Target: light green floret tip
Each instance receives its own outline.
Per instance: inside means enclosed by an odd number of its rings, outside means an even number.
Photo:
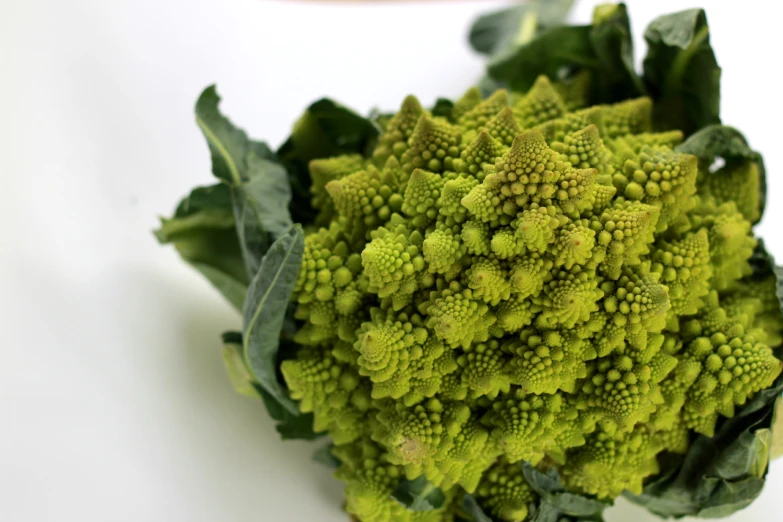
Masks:
[[[418,231],[412,231],[401,224],[388,230],[382,227],[371,233],[372,239],[363,250],[361,256],[364,272],[369,282],[369,288],[381,297],[385,297],[398,292],[404,294],[411,294],[419,288],[416,274],[425,269],[425,262],[421,252],[422,236]]]
[[[388,449],[388,460],[403,467],[407,476],[412,479],[425,473],[432,481],[441,476],[437,469],[437,457],[447,453],[452,447],[463,426],[468,422],[471,412],[467,405],[454,402],[445,403],[433,398],[412,407],[406,407],[399,403],[382,405],[371,437]]]
[[[609,105],[586,106],[594,77],[580,72],[566,85],[540,76],[526,94],[500,90],[485,98],[473,88],[451,107],[441,102],[435,116],[410,95],[394,115],[385,116],[375,150],[312,161],[309,166],[315,224],[306,231],[302,260],[282,341],[280,370],[291,398],[313,418],[313,430],[330,435],[340,466],[336,475],[345,482],[346,510],[361,522],[454,522],[460,513],[463,492],[470,492],[485,512],[496,520],[523,521],[539,499],[525,479],[523,462],[544,470],[555,468],[568,492],[610,500],[627,491],[637,494],[657,471],[660,453],[686,454],[698,434],[710,436],[780,378],[783,322],[774,274],[768,272],[753,227],[762,210],[760,162],[730,158],[718,170],[674,149],[684,140],[682,131],[652,129],[652,100],[643,97]],[[431,511],[410,511],[391,496],[401,482],[422,477],[445,494],[444,506]]]
[[[689,391],[684,410],[684,418],[688,427],[709,436],[713,434],[718,414],[732,418],[736,406],[744,404],[750,396],[762,389],[769,387],[781,372],[781,361],[774,357],[772,350],[766,343],[761,342],[753,332],[746,332],[742,324],[735,324],[723,332],[717,332],[708,337],[698,337],[689,343],[684,352],[684,360],[701,363],[701,372]]]
[[[575,489],[605,499],[615,498],[625,490],[641,495],[644,479],[649,476],[658,472],[659,468],[655,455],[663,449],[659,438],[642,424],[629,433],[619,432],[615,434],[599,431],[589,437],[586,444],[569,452],[563,472],[564,483]]]
[[[560,394],[548,395],[532,395],[517,387],[512,393],[499,396],[492,406],[492,410],[485,415],[483,422],[491,428],[491,436],[494,443],[503,450],[506,459],[512,463],[524,460],[535,464],[543,458],[548,446],[554,443],[557,433],[555,420],[568,406],[563,403],[563,398]]]
[[[482,396],[493,398],[497,396],[499,392],[508,392],[510,385],[510,377],[504,369],[507,362],[507,357],[502,351],[499,341],[495,339],[482,343],[475,343],[465,349],[463,354],[457,360],[461,370],[462,384],[470,390],[469,395],[474,398]]]
[[[388,158],[393,156],[400,160],[408,147],[408,143],[420,118],[428,114],[422,107],[417,98],[413,96],[407,96],[403,102],[400,109],[389,122],[386,128],[386,132],[381,136],[372,156],[376,166],[382,166]]]
[[[614,184],[623,197],[629,201],[639,201],[661,209],[656,231],[660,232],[675,222],[680,215],[694,206],[694,196],[696,192],[697,160],[695,156],[673,152],[667,148],[656,148],[644,147],[636,161],[627,160],[623,166],[623,171],[614,175]]]
[[[460,262],[465,253],[465,247],[461,242],[460,227],[448,227],[444,225],[438,227],[427,235],[423,243],[423,248],[424,258],[428,264],[430,271],[439,274],[454,274],[459,272],[460,268]]]
[[[490,227],[480,221],[470,220],[463,225],[460,235],[462,242],[469,253],[475,255],[488,255],[491,251],[491,246]]]
[[[284,361],[281,365],[281,371],[288,384],[292,399],[299,400],[300,411],[314,413],[314,422],[313,429],[317,432],[328,431],[337,444],[349,443],[365,434],[366,426],[361,423],[361,418],[366,415],[371,405],[369,391],[353,368],[339,362],[332,356],[316,349],[309,348],[299,352],[296,359]]]
[[[560,117],[566,112],[565,104],[562,99],[546,76],[539,76],[527,94],[520,98],[513,106],[514,113],[523,128],[530,128],[541,123]]]
[[[467,210],[460,202],[471,190],[479,182],[474,178],[461,176],[454,179],[448,180],[443,186],[437,201],[437,207],[441,216],[452,219],[458,223],[463,223],[468,217]]]
[[[444,181],[438,174],[417,169],[412,172],[405,189],[401,207],[402,213],[411,218],[412,226],[419,229],[425,229],[439,214],[435,203],[440,199]]]
[[[475,495],[488,512],[502,520],[512,522],[526,519],[529,512],[529,505],[535,501],[537,496],[524,477],[521,466],[503,463],[499,463],[488,470],[478,487]]]
[[[439,173],[445,170],[453,170],[453,161],[459,157],[459,145],[461,137],[460,131],[443,119],[429,117],[424,115],[418,121],[408,142],[408,147],[400,159],[403,171],[408,174],[412,173],[415,169],[425,169],[429,171]]]
[[[319,225],[327,225],[334,215],[334,203],[326,189],[326,185],[332,181],[341,179],[348,175],[360,170],[365,166],[365,160],[360,154],[351,154],[331,158],[317,159],[310,162],[309,170],[312,181],[310,191],[312,195],[311,204],[320,212],[315,223]]]

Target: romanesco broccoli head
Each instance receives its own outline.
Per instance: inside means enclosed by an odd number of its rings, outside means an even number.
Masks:
[[[295,339],[303,346],[295,358],[282,362],[283,377],[302,411],[313,412],[317,430],[328,430],[337,445],[333,453],[343,462],[337,475],[346,482],[346,509],[364,522],[452,520],[451,508],[419,513],[404,510],[388,497],[399,480],[423,476],[454,498],[459,488],[472,493],[488,512],[503,520],[523,520],[536,494],[523,477],[518,461],[557,467],[567,489],[609,499],[626,490],[640,493],[645,478],[658,471],[657,454],[686,452],[693,431],[711,436],[720,417],[728,417],[781,374],[781,363],[770,348],[780,343],[783,325],[768,283],[753,276],[749,261],[756,245],[750,225],[759,215],[752,168],[733,167],[723,176],[704,176],[695,156],[675,151],[682,132],[652,132],[652,103],[646,98],[587,108],[562,96],[566,89],[542,75],[526,94],[499,90],[485,99],[471,88],[447,116],[433,116],[411,95],[386,125],[370,159],[351,154],[311,162],[312,202],[319,216],[306,232],[304,258],[293,298],[303,325]]]

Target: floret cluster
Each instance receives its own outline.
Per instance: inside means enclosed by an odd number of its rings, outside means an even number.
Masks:
[[[683,138],[680,131],[651,132],[652,101],[645,97],[611,105],[586,107],[578,95],[542,76],[525,95],[499,90],[484,100],[476,88],[467,92],[446,116],[433,116],[411,95],[395,115],[381,120],[383,132],[370,159],[353,154],[312,161],[312,203],[320,215],[306,234],[304,257],[293,297],[302,326],[294,340],[303,347],[280,367],[291,395],[303,412],[313,412],[315,431],[327,431],[336,445],[333,452],[342,462],[337,475],[346,482],[346,509],[363,522],[448,521],[454,519],[448,501],[441,509],[415,512],[389,497],[401,479],[423,476],[453,499],[461,489],[471,493],[487,512],[502,520],[523,520],[536,494],[524,480],[519,462],[557,468],[567,489],[610,500],[625,490],[640,493],[645,478],[657,472],[659,452],[685,453],[693,432],[712,436],[717,422],[772,383],[782,370],[770,347],[782,342],[773,278],[752,278],[749,260],[756,244],[750,225],[759,218],[759,173],[754,163],[728,166],[716,175],[690,155],[674,151]]]

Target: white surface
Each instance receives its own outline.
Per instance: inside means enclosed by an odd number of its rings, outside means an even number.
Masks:
[[[206,0],[46,1],[0,1],[2,192],[0,246],[0,330],[5,338],[0,357],[0,521],[117,521],[346,522],[340,507],[340,487],[328,471],[310,462],[311,444],[280,441],[260,403],[233,393],[220,362],[219,333],[239,325],[239,319],[201,277],[181,263],[172,248],[159,248],[149,231],[193,185],[212,182],[207,148],[193,121],[192,106],[202,87],[217,81],[225,112],[254,136],[278,145],[303,107],[320,96],[331,96],[365,112],[376,104],[391,110],[411,91],[430,104],[437,95],[458,96],[481,74],[481,60],[469,52],[464,37],[472,16],[500,2],[410,3],[365,6]],[[724,120],[744,130],[754,146],[767,153],[771,201],[782,201],[779,83],[770,70],[776,65],[778,20],[760,13],[768,2],[719,3],[705,1],[720,62],[724,68]],[[761,500],[731,521],[780,520],[778,495],[783,491],[783,466],[776,464]],[[683,7],[680,2],[631,0],[630,7],[639,41],[642,28],[654,15]],[[774,227],[783,223],[781,205],[771,204],[762,227],[772,251],[783,258],[783,242]],[[641,511],[622,503],[606,517],[608,522],[653,520]],[[593,2],[581,2],[575,18],[587,21]]]

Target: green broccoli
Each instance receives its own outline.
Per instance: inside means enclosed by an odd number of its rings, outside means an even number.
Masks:
[[[224,360],[238,391],[261,397],[283,438],[331,437],[318,459],[337,467],[336,476],[345,483],[345,508],[355,522],[600,521],[605,507],[622,494],[663,517],[722,517],[749,505],[764,485],[783,389],[783,275],[752,230],[767,204],[764,163],[738,130],[719,124],[720,71],[711,48],[704,11],[695,9],[658,17],[644,33],[649,47],[641,76],[634,71],[629,21],[624,4],[597,6],[591,26],[563,26],[564,2],[533,1],[478,19],[470,35],[474,49],[490,55],[485,78],[456,101],[440,99],[428,110],[413,96],[406,97],[397,112],[365,118],[327,99],[312,103],[278,151],[251,140],[219,113],[215,87],[206,89],[195,107],[220,185],[196,188],[157,232],[243,312],[243,331],[224,333]]]
[[[697,157],[672,150],[683,139],[680,132],[653,133],[649,98],[582,109],[564,101],[557,86],[542,75],[525,95],[499,90],[483,101],[471,89],[455,106],[450,118],[431,116],[414,97],[408,97],[388,125],[369,161],[349,155],[311,162],[312,202],[320,215],[306,231],[304,260],[293,297],[304,325],[296,339],[303,344],[296,358],[282,362],[283,377],[302,411],[313,412],[317,430],[327,429],[337,444],[334,453],[344,463],[337,475],[347,482],[346,509],[364,522],[403,520],[451,520],[449,511],[405,514],[388,497],[398,477],[425,477],[453,498],[461,487],[502,520],[522,520],[535,495],[514,463],[521,460],[557,466],[566,487],[610,500],[625,490],[640,493],[644,479],[657,472],[656,455],[664,451],[683,453],[688,445],[687,429],[711,435],[720,416],[726,417],[775,380],[783,366],[766,342],[780,340],[783,322],[763,304],[766,297],[749,289],[750,259],[756,245],[749,221],[759,215],[757,191],[743,189],[736,204],[726,182],[755,174],[737,169],[728,177],[701,183]]]

